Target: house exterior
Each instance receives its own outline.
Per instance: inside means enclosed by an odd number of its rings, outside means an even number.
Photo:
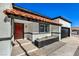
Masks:
[[[72,35],[79,35],[79,27],[73,27],[71,28],[72,32]]]
[[[0,53],[1,51],[0,55],[11,55],[12,46],[11,42],[21,39],[25,39],[24,40],[28,39],[32,42],[35,42],[35,40],[40,39],[42,40],[42,38],[50,37],[54,37],[54,36],[58,37],[56,41],[60,41],[62,37],[64,31],[64,34],[66,30],[67,32],[65,36],[65,37],[70,36],[71,36],[71,22],[66,20],[63,19],[65,18],[59,17],[53,18],[53,19],[40,15],[24,9],[20,8],[15,6],[10,3],[3,3],[1,4],[0,5],[0,20],[1,18],[0,22],[1,26],[0,24],[0,43],[1,41],[0,45],[2,48],[1,47],[0,49]],[[3,51],[1,50],[2,49],[3,49]],[[6,45],[5,43],[6,41]],[[3,46],[1,45],[5,45]]]
[[[10,55],[11,53],[11,47],[12,49],[11,41],[13,38],[11,35],[11,21],[6,23],[4,20],[9,19],[7,20],[11,19],[7,17],[8,16],[4,14],[3,11],[8,8],[8,9],[12,9],[12,4],[0,3],[0,55]]]

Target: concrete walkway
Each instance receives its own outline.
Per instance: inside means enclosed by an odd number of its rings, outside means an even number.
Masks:
[[[66,44],[60,48],[53,52],[48,55],[51,56],[73,56],[76,51],[76,54],[79,55],[77,54],[76,50],[79,51],[77,48],[79,47],[79,36],[72,36],[70,37],[69,37],[62,39],[62,42],[65,42]]]
[[[15,44],[12,48],[11,56],[26,56],[30,54],[27,54],[37,50],[39,49],[30,41],[26,39],[25,40],[21,39],[14,42],[14,44]]]
[[[23,49],[21,49],[22,48],[17,45],[17,42],[15,47],[13,47],[13,49],[12,49],[12,55],[26,56],[26,54],[25,51],[27,51],[27,52],[29,56],[79,56],[79,36],[71,36],[71,37],[67,37],[67,38],[62,39],[61,41],[57,41],[57,42],[48,45],[41,48],[38,48],[33,44],[30,41],[27,40],[21,40],[21,41],[18,41],[21,45],[23,47]],[[19,50],[18,49],[19,49]],[[24,50],[23,50],[24,49]],[[18,51],[17,50],[18,50]]]

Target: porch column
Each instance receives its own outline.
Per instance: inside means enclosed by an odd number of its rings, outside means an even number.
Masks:
[[[59,26],[59,41],[61,41],[61,26]]]
[[[70,38],[72,35],[72,33],[71,35],[72,31],[70,27]]]
[[[52,36],[51,31],[52,33],[51,27],[51,23],[49,27],[51,28],[49,28],[50,32],[50,33]]]

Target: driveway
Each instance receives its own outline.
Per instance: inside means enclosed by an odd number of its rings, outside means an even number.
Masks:
[[[67,43],[65,45],[55,51],[50,53],[49,56],[79,56],[79,36],[77,35],[75,36],[73,36],[65,38],[61,40],[62,42]]]

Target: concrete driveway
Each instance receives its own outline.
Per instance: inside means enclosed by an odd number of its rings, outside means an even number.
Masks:
[[[75,36],[73,36],[65,38],[61,40],[62,42],[67,43],[65,45],[55,51],[50,53],[49,56],[79,56],[79,36],[77,35]]]

